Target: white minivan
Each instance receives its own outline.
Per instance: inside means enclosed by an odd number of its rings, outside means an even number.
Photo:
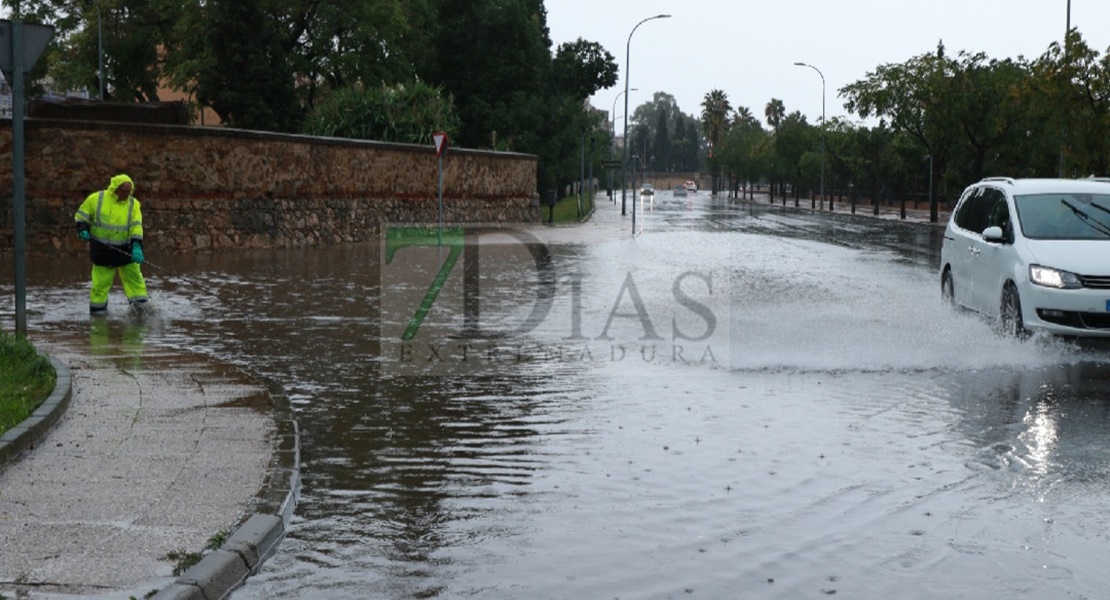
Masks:
[[[997,318],[1004,331],[1019,336],[1033,330],[1067,336],[1110,337],[1110,179],[1015,179],[998,177],[985,179],[965,189],[946,227],[941,252],[940,272],[942,296],[952,303]]]

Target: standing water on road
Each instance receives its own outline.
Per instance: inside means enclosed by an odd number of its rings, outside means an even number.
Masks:
[[[1105,350],[1050,340],[1017,341],[998,336],[987,322],[941,305],[932,238],[919,227],[790,211],[742,211],[699,195],[690,203],[669,207],[663,194],[635,238],[615,207],[602,200],[592,223],[578,227],[475,232],[454,246],[370,244],[328,249],[182,257],[146,271],[163,315],[119,334],[211,355],[282,383],[294,403],[302,432],[303,492],[291,530],[279,550],[233,598],[544,598],[797,597],[839,594],[854,598],[1099,597],[1110,582],[1101,564],[1110,505],[1110,467],[1105,459],[1110,422],[1110,365]],[[34,335],[87,336],[84,274],[58,264],[31,266],[28,308]],[[425,314],[416,318],[442,264],[457,261]]]

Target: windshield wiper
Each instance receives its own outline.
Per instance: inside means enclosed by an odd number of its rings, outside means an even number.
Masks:
[[[1088,214],[1065,199],[1061,199],[1061,203],[1067,207],[1086,224],[1110,238],[1110,227],[1100,221],[1092,218]],[[1093,204],[1091,205],[1107,210],[1103,207]]]
[[[1097,203],[1091,201],[1090,206],[1107,213],[1110,213],[1110,209],[1107,208]]]

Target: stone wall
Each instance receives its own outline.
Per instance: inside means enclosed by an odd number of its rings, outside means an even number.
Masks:
[[[197,251],[237,248],[283,248],[337,244],[374,239],[385,222],[435,224],[438,220],[438,168],[434,147],[183,126],[161,126],[26,119],[25,124],[25,186],[27,253],[83,252],[86,248],[73,231],[73,214],[87,195],[106,187],[111,177],[121,172],[133,177],[143,213],[146,246],[167,251]],[[531,155],[450,149],[443,160],[444,223],[529,223],[541,220],[536,191],[536,157]],[[0,122],[0,254],[12,253],[11,120]]]

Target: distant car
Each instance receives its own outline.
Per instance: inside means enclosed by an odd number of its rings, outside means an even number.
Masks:
[[[683,186],[687,192],[691,193],[697,193],[698,188],[696,183],[691,180],[687,181],[683,184]]]
[[[686,197],[688,194],[686,187],[682,185],[679,185],[674,188],[673,193],[673,197]]]
[[[641,195],[646,196],[654,196],[654,188],[653,184],[645,183],[642,187],[641,191]]]
[[[1026,179],[990,177],[965,189],[945,229],[941,251],[940,274],[942,297],[949,302],[996,318],[1006,333],[1019,336],[1029,331],[1042,331],[1054,335],[1110,338],[1110,215],[1110,184],[1104,180]]]

